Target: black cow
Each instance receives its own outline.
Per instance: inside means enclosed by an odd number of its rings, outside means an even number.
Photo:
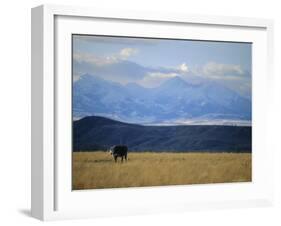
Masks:
[[[112,146],[109,151],[110,151],[110,154],[113,155],[115,162],[117,162],[117,158],[120,157],[121,157],[121,162],[123,162],[123,156],[127,162],[127,157],[128,147],[125,145],[114,145],[116,146]]]

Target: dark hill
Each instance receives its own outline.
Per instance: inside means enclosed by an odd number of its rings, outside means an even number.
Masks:
[[[106,150],[111,146],[117,144],[126,144],[129,148],[130,151],[154,151],[158,152],[162,151],[177,152],[190,152],[194,151],[211,152],[251,152],[251,127],[202,125],[166,126],[145,126],[125,123],[97,116],[91,116],[73,122],[73,143],[74,151],[85,151]]]

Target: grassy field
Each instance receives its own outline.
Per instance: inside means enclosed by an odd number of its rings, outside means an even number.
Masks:
[[[127,162],[121,163],[119,158],[116,164],[111,155],[106,152],[73,152],[73,165],[72,169],[73,181],[73,189],[113,188],[122,187],[131,187],[150,186],[169,185],[192,184],[216,183],[227,182],[242,182],[251,181],[251,154],[242,153],[237,154],[231,153],[154,153],[150,152],[136,153],[129,153]]]

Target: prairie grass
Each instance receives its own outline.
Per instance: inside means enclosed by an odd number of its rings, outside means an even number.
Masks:
[[[128,153],[128,161],[121,163],[119,158],[119,162],[115,163],[111,155],[106,152],[98,151],[100,152],[73,152],[72,174],[73,180],[72,188],[75,190],[80,189],[111,188],[130,187],[153,186],[172,185],[197,184],[231,182],[242,182],[251,181],[252,177],[251,154],[247,153],[164,153],[143,152],[141,153]]]

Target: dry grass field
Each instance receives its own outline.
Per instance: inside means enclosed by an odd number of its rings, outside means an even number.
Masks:
[[[243,153],[239,154],[229,153],[154,153],[150,152],[136,153],[129,153],[127,162],[121,163],[119,158],[116,164],[111,155],[107,152],[73,152],[73,159],[72,173],[73,177],[73,189],[115,188],[124,187],[156,186],[165,185],[196,184],[212,183],[231,182],[242,182],[251,181],[252,170],[251,163],[251,154]]]

